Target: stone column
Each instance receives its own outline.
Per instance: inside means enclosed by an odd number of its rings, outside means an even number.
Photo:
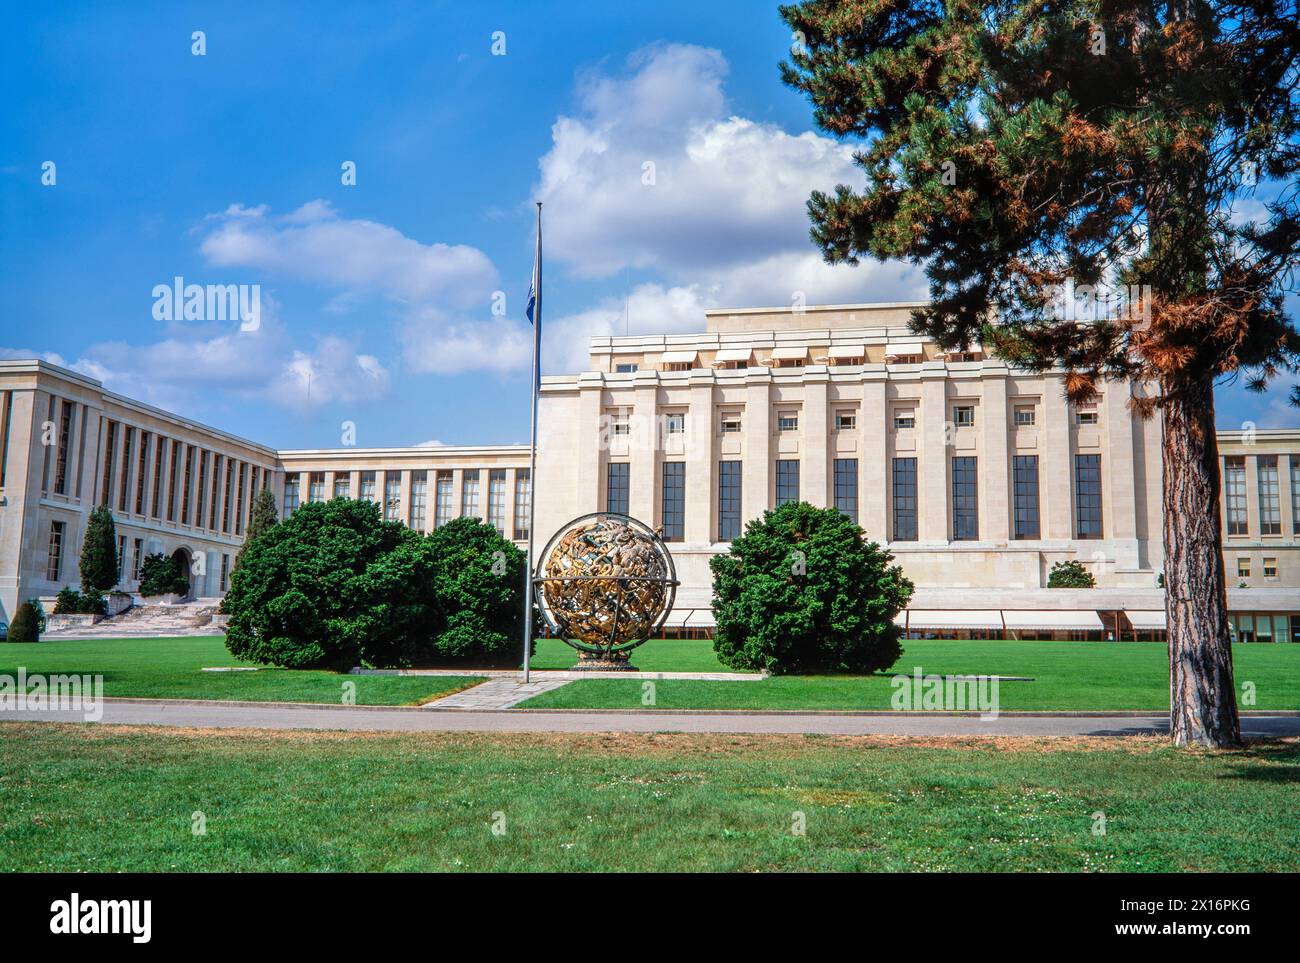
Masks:
[[[1043,425],[1041,433],[1043,449],[1040,461],[1040,495],[1043,539],[1073,540],[1073,462],[1071,448],[1070,408],[1064,393],[1064,379],[1059,373],[1051,372],[1043,375]]]
[[[713,372],[700,369],[691,373],[689,405],[686,420],[687,437],[685,479],[685,502],[684,539],[685,543],[708,544],[716,541],[716,458],[715,445],[718,427],[713,401]]]
[[[916,454],[918,459],[918,504],[919,540],[926,542],[947,542],[950,538],[950,519],[951,511],[949,477],[949,455],[947,426],[949,419],[946,385],[947,372],[943,362],[925,362],[922,367],[922,396],[920,408],[920,428]]]
[[[889,498],[888,429],[887,374],[883,365],[870,367],[881,369],[865,371],[863,375],[863,402],[859,413],[862,447],[859,471],[859,517],[861,525],[871,539],[884,543],[888,537]]]
[[[629,455],[629,514],[654,528],[660,524],[656,493],[658,489],[658,479],[660,456],[660,442],[657,412],[658,373],[654,371],[639,371],[634,375],[633,408],[630,422]]]
[[[1011,496],[1009,440],[1010,424],[1007,393],[1008,389],[1007,368],[1002,364],[986,363],[981,378],[981,410],[979,414],[980,451],[978,496],[980,508],[980,536],[983,540],[1005,545],[1010,539],[1010,502]]]
[[[804,374],[804,401],[800,427],[801,456],[800,477],[800,499],[818,507],[828,507],[834,503],[829,494],[829,449],[828,400],[829,374],[822,366]]]
[[[741,530],[748,521],[760,517],[773,503],[773,485],[772,478],[773,462],[772,443],[774,436],[772,410],[771,373],[763,368],[755,368],[747,373],[746,398],[742,420],[743,456],[719,455],[720,461],[742,457],[742,507]],[[727,442],[727,436],[721,436],[721,442]]]

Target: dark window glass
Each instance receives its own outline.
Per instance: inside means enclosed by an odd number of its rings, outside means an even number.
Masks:
[[[725,461],[719,463],[718,481],[718,541],[730,541],[739,536],[741,527],[742,463],[738,461]]]
[[[1100,467],[1100,455],[1092,454],[1075,455],[1076,536],[1079,539],[1093,539],[1102,537],[1102,505]]]
[[[607,468],[607,489],[606,510],[614,513],[628,514],[629,506],[629,475],[630,465],[626,463],[608,463]]]
[[[684,539],[685,462],[665,462],[662,466],[662,537],[667,541],[680,541]]]
[[[973,457],[953,457],[952,462],[952,503],[953,507],[952,536],[953,540],[978,540],[977,459]]]
[[[1019,539],[1036,539],[1040,537],[1039,505],[1038,456],[1013,456],[1013,503],[1014,538]]]
[[[892,467],[892,538],[896,541],[914,541],[918,538],[917,515],[917,459],[913,457],[893,458]]]
[[[777,460],[776,465],[776,505],[779,506],[786,503],[799,500],[799,476],[800,464],[798,460]]]
[[[858,518],[858,459],[834,459],[834,489],[835,507],[856,523]]]

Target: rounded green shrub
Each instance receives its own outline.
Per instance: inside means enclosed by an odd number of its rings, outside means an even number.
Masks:
[[[146,557],[141,564],[139,594],[144,597],[151,597],[170,594],[184,595],[189,589],[189,583],[180,562],[174,558],[157,552]]]
[[[731,668],[785,674],[832,672],[870,673],[891,667],[901,655],[900,633],[894,619],[911,597],[912,585],[888,553],[869,540],[861,528],[837,509],[821,509],[799,501],[766,512],[762,518],[750,522],[742,535],[732,541],[729,553],[714,556],[710,561],[713,578],[713,611],[718,625],[714,645],[720,661]]]
[[[1048,588],[1091,588],[1096,586],[1095,577],[1086,568],[1083,564],[1075,560],[1068,560],[1055,563],[1049,573]]]
[[[523,597],[527,556],[492,526],[474,518],[460,517],[441,526],[428,536],[435,567],[435,592],[442,623],[432,641],[429,657],[436,663],[465,663],[480,666],[512,666],[522,663]]]

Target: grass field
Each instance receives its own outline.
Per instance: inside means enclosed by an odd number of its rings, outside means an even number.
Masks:
[[[890,673],[911,673],[916,666],[932,674],[989,674],[1033,677],[1033,682],[1002,682],[999,693],[1001,710],[1168,710],[1167,652],[1164,643],[1040,642],[907,640],[904,654]],[[664,680],[655,683],[655,709],[889,709],[892,690],[889,676],[776,677],[759,682]],[[1234,645],[1235,676],[1241,708],[1300,709],[1300,645]],[[643,708],[643,684],[638,680],[594,679],[581,681],[541,694],[522,704],[528,708]],[[691,668],[719,670],[709,642],[657,640],[646,643],[634,653],[633,662],[644,668],[667,669],[689,664]],[[1246,704],[1244,683],[1253,683],[1254,705]],[[551,657],[549,650],[539,647],[538,657]]]
[[[69,673],[103,675],[105,696],[332,703],[341,703],[346,683],[354,683],[357,705],[394,705],[417,704],[482,681],[472,677],[408,677],[344,675],[326,671],[287,670],[264,667],[255,672],[202,672],[203,667],[247,665],[230,656],[221,638],[203,637],[65,640],[26,644],[0,644],[0,674],[14,675],[20,665],[30,674]]]
[[[1300,776],[1300,743],[1259,744],[1240,754],[1175,751],[1156,739],[924,741],[811,737],[273,733],[0,723],[0,871],[373,870],[1032,870],[1221,871],[1300,870],[1300,822],[1291,817]],[[195,812],[206,818],[206,834],[192,833]],[[1105,816],[1105,835],[1093,835],[1097,812]],[[802,812],[807,835],[792,833]]]

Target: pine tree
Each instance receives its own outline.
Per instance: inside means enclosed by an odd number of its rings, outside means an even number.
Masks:
[[[278,517],[273,492],[264,486],[256,495],[253,502],[244,541],[237,554],[231,570],[231,574],[238,570],[248,547],[257,536],[278,524]],[[220,611],[225,612],[224,601]]]
[[[107,505],[101,505],[93,510],[89,516],[83,542],[79,565],[82,589],[87,593],[98,594],[113,588],[117,584],[118,568],[117,538],[113,516]]]
[[[1171,679],[1171,736],[1177,745],[1231,746],[1240,743],[1224,585],[1213,386],[1218,379],[1242,376],[1254,390],[1300,363],[1300,337],[1283,305],[1300,252],[1296,175],[1300,168],[1300,113],[1294,80],[1300,53],[1295,0],[1071,0],[1047,5],[1036,0],[812,0],[781,9],[796,38],[782,77],[809,97],[821,128],[856,140],[867,187],[811,196],[812,237],[830,263],[899,257],[926,266],[932,303],[913,316],[913,327],[951,349],[979,340],[1011,363],[1038,372],[1062,365],[1071,401],[1090,400],[1107,379],[1128,395],[1136,415],[1159,415],[1164,474],[1164,544]],[[1085,322],[1048,307],[1071,282],[1077,286],[1117,285],[1138,293],[1132,306]]]

